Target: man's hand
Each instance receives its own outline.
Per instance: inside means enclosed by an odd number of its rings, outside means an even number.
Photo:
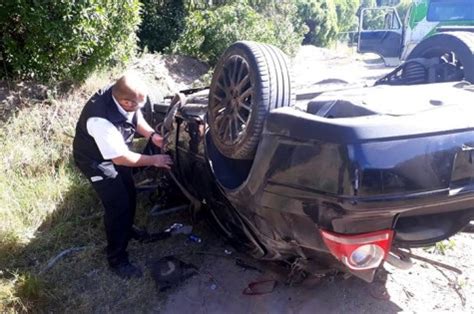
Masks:
[[[150,156],[152,159],[152,164],[154,167],[163,168],[170,170],[172,165],[173,165],[173,162],[170,156],[166,154],[159,154]]]
[[[163,137],[155,133],[153,133],[151,137],[153,144],[161,149],[163,148],[163,144],[164,142]]]

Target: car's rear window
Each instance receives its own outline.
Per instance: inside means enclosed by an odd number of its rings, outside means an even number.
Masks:
[[[453,21],[470,20],[474,20],[474,0],[431,0],[428,10],[427,19],[429,21]]]

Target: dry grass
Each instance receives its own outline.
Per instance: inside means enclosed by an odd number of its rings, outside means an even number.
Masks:
[[[95,74],[83,84],[67,94],[62,96],[59,90],[49,90],[47,98],[36,97],[32,91],[35,84],[23,83],[14,88],[8,102],[2,101],[9,86],[0,81],[0,139],[2,146],[0,153],[0,312],[61,312],[74,310],[74,312],[114,312],[118,311],[135,312],[159,308],[162,296],[157,294],[153,282],[147,271],[144,279],[126,282],[108,272],[104,251],[106,245],[102,219],[102,208],[92,189],[75,168],[71,156],[72,141],[76,122],[83,105],[92,94],[118,76],[123,69],[115,69],[110,72]],[[176,253],[176,247],[183,247],[183,238],[178,237],[160,243],[147,246],[131,242],[129,248],[131,259],[146,271],[148,260],[165,255]],[[178,214],[157,220],[146,213],[158,195],[141,195],[139,199],[136,221],[137,225],[145,226],[150,230],[160,230],[176,221],[188,223],[188,215]],[[45,270],[52,258],[70,248],[81,248],[67,254],[49,269]],[[169,90],[171,80],[152,85],[158,89]],[[190,81],[192,76],[188,77],[177,68],[180,75]],[[156,80],[156,74],[142,70]],[[194,250],[193,246],[187,246],[186,253]]]
[[[67,96],[52,98],[33,104],[23,97],[15,113],[0,125],[0,139],[3,147],[0,153],[0,312],[18,311],[24,312],[74,309],[81,312],[100,309],[111,309],[108,303],[122,307],[129,300],[137,301],[145,297],[144,290],[150,289],[151,282],[147,282],[148,286],[137,282],[119,282],[107,272],[103,251],[105,244],[102,223],[102,209],[89,185],[76,170],[71,159],[71,147],[75,124],[84,103],[92,93],[109,82],[109,75],[95,75],[83,85]],[[56,263],[51,269],[43,271],[49,260],[64,250],[76,247],[86,247],[82,250],[71,253]],[[142,208],[150,205],[146,198],[141,203]],[[144,223],[148,223],[143,213],[139,219]]]

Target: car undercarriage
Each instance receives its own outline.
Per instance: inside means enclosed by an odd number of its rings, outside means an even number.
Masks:
[[[433,244],[460,232],[474,217],[474,127],[473,86],[470,78],[472,51],[469,60],[463,55],[461,60],[443,50],[440,55],[417,55],[369,87],[338,87],[323,92],[295,94],[286,56],[278,49],[270,45],[251,42],[238,42],[227,49],[216,67],[211,87],[181,92],[152,107],[146,116],[166,139],[164,150],[172,156],[175,165],[170,175],[193,205],[194,210],[205,211],[211,222],[233,243],[257,259],[281,261],[288,264],[290,273],[297,271],[320,275],[335,270],[349,272],[367,281],[371,281],[377,269],[386,261],[398,267],[409,267],[408,249]]]

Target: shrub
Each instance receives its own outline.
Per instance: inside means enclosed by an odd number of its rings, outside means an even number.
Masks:
[[[295,52],[301,41],[302,35],[295,30],[289,18],[278,17],[268,18],[259,13],[245,2],[238,2],[208,9],[192,11],[186,19],[186,28],[180,39],[172,47],[173,52],[192,56],[215,65],[219,57],[228,46],[234,42],[240,40],[252,40],[274,44],[291,55]]]
[[[297,49],[301,44],[304,38],[304,34],[308,32],[308,29],[297,16],[297,7],[294,0],[281,0],[277,1],[271,0],[247,0],[247,1],[251,7],[271,21],[275,28],[275,37],[277,38],[279,47],[288,47],[282,49],[291,55],[295,53]]]
[[[363,14],[363,18],[362,29],[365,30],[371,30],[384,29],[385,19],[386,14],[387,10],[382,9],[380,10],[371,10],[367,11]],[[361,5],[358,12],[358,16],[362,15],[362,9],[367,8],[373,8],[377,7],[378,0],[362,0]]]
[[[126,61],[134,52],[136,47],[136,37],[135,32],[140,21],[139,12],[141,3],[137,0],[117,1],[98,0],[94,1],[52,1],[4,0],[0,5],[0,20],[1,42],[0,51],[6,64],[9,75],[25,78],[33,78],[43,81],[72,79],[77,80],[82,80],[95,69],[114,63]]]
[[[382,1],[376,0],[362,0],[361,5],[358,14],[361,14],[363,8],[372,8],[378,6],[384,5],[387,7],[395,7],[396,11],[397,11],[401,21],[402,25],[405,23],[406,16],[410,7],[413,3],[412,0],[403,0],[399,1],[391,0]],[[365,12],[364,17],[362,28],[366,30],[370,30],[385,29],[387,21],[386,17],[390,10],[384,9],[379,10],[367,11]]]
[[[358,21],[356,13],[359,6],[359,0],[335,0],[336,11],[337,17],[337,21],[338,31],[341,32],[355,31],[357,28],[357,23]]]
[[[336,9],[333,0],[296,0],[298,19],[310,29],[305,35],[303,42],[303,44],[310,44],[318,46],[328,46],[335,40],[337,33],[337,20]]]
[[[177,40],[184,29],[185,24],[186,10],[184,0],[142,0],[143,5],[142,16],[142,22],[138,34],[140,40],[139,44],[142,49],[146,47],[149,51],[156,52],[161,52],[173,42]]]

